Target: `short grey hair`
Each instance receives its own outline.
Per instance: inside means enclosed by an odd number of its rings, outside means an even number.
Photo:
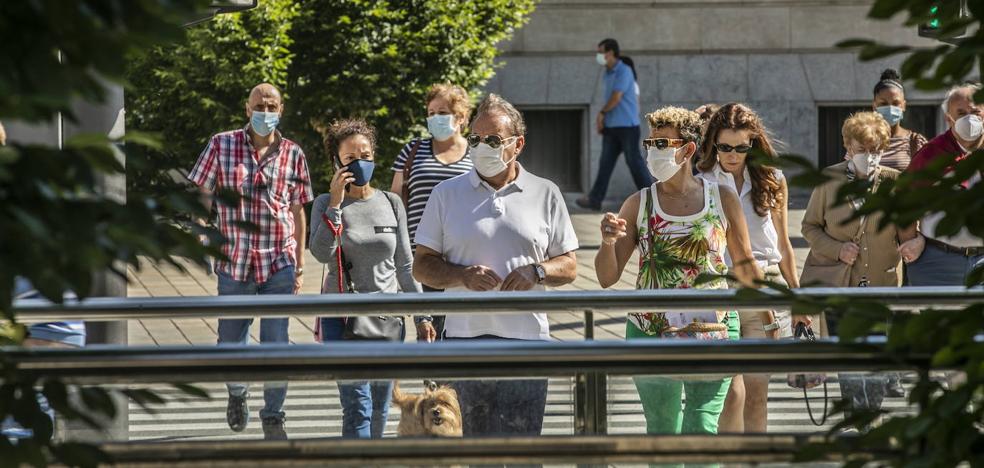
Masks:
[[[959,84],[952,87],[947,91],[941,105],[941,109],[945,115],[949,115],[949,104],[953,96],[964,90],[971,89],[976,92],[982,89],[981,83],[977,82],[968,82]]]
[[[512,132],[512,136],[525,136],[526,132],[526,126],[522,114],[514,106],[497,94],[491,93],[482,100],[479,105],[474,118],[472,125],[482,116],[488,114],[505,115],[511,122],[510,129]]]

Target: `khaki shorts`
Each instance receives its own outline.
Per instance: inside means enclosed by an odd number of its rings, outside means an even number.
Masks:
[[[766,338],[766,334],[760,311],[740,312],[741,333],[741,337],[750,339],[761,338]],[[787,311],[774,311],[775,316],[780,325],[780,338],[792,337],[791,320],[791,314]],[[785,285],[787,284],[782,276],[778,265],[772,265],[763,269],[767,280]]]

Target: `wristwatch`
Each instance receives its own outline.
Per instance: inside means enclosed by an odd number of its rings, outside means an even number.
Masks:
[[[776,321],[769,324],[764,325],[763,327],[765,331],[768,331],[777,330],[781,328],[781,326],[778,321]]]
[[[544,267],[540,264],[533,264],[534,270],[537,277],[537,283],[542,284],[546,279],[546,272]]]
[[[300,277],[298,276],[302,276],[304,272],[304,268],[302,267],[298,267],[296,268],[295,269],[295,276]]]

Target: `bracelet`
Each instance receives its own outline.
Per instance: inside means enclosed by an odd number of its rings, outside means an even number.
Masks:
[[[767,331],[777,330],[781,328],[781,326],[778,321],[769,324],[765,324],[763,327],[764,330]]]

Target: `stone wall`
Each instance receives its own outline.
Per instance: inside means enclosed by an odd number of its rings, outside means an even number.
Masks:
[[[903,26],[901,17],[892,22],[877,22],[866,19],[867,6],[858,1],[769,0],[749,1],[599,1],[589,2],[548,0],[541,3],[529,22],[509,43],[503,45],[502,67],[486,88],[523,107],[559,106],[581,107],[589,111],[584,125],[590,125],[603,104],[602,68],[593,61],[598,40],[611,36],[619,41],[624,53],[634,58],[639,76],[641,110],[645,113],[665,104],[693,108],[708,102],[723,103],[741,100],[759,111],[771,129],[790,151],[817,159],[818,105],[871,103],[871,91],[883,68],[900,65],[901,57],[866,63],[858,61],[854,53],[838,50],[833,45],[846,38],[863,37],[916,46],[931,46],[935,43],[917,36],[915,28]],[[591,130],[582,162],[585,191],[593,179],[600,153],[601,137]],[[618,165],[608,198],[620,198],[634,190],[624,165]],[[937,103],[941,93],[921,94],[910,86],[907,95],[910,104]]]

